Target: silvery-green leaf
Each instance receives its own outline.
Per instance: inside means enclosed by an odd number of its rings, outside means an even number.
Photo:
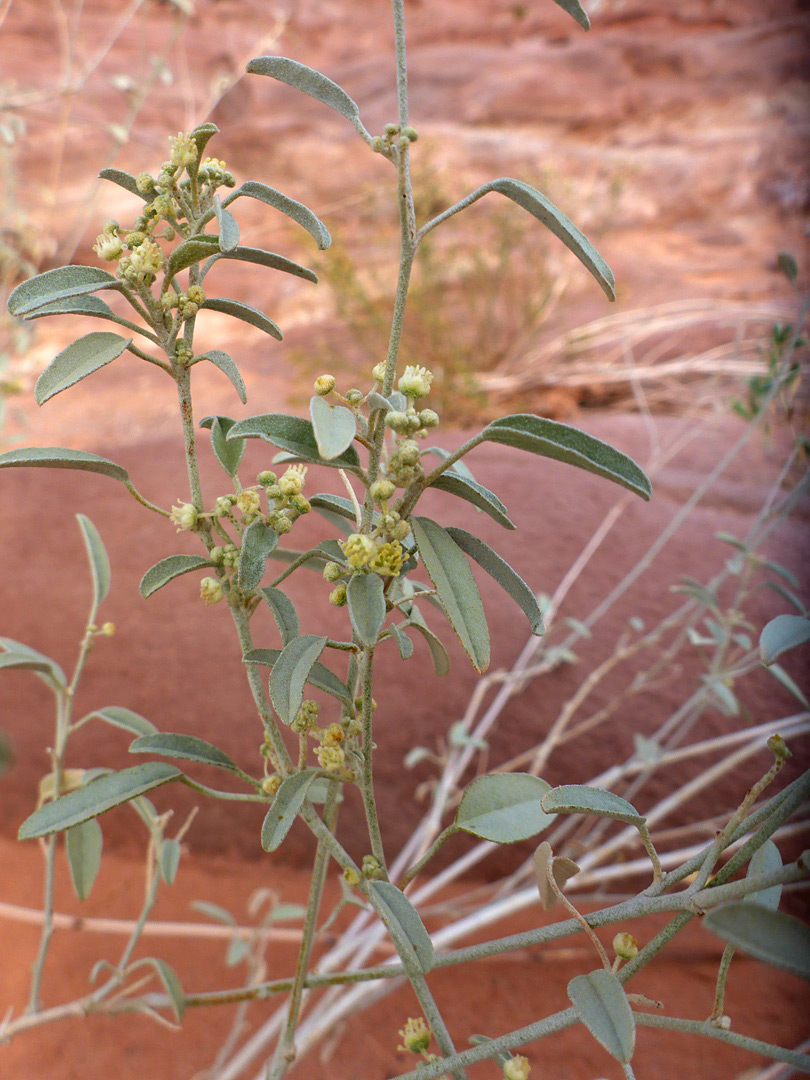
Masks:
[[[280,255],[261,249],[239,245],[230,250],[212,254],[211,262],[221,259],[232,259],[264,266],[281,271],[314,283],[318,281],[317,275],[311,270],[295,262]],[[208,264],[205,269],[206,274],[208,269]]]
[[[235,424],[229,433],[229,438],[240,437],[260,437],[292,455],[295,459],[342,468],[358,468],[360,461],[356,449],[351,445],[340,455],[330,461],[322,458],[318,449],[311,421],[283,414],[265,414],[247,418]]]
[[[810,640],[810,618],[788,614],[782,614],[769,621],[761,633],[759,643],[761,660],[766,664],[771,664],[782,653]]]
[[[271,587],[267,587],[259,590],[270,610],[281,634],[282,644],[285,646],[299,636],[300,628],[298,616],[292,600],[281,590]]]
[[[446,530],[431,519],[413,516],[411,522],[415,542],[427,572],[436,589],[437,596],[452,626],[476,670],[483,673],[489,663],[489,633],[479,592],[466,558]]]
[[[257,309],[238,301],[226,298],[212,297],[207,297],[201,308],[228,314],[260,329],[280,341],[283,337],[281,330],[274,322]]]
[[[191,137],[197,146],[198,154],[201,160],[204,151],[211,138],[219,132],[217,125],[209,121],[196,126],[190,133]]]
[[[217,237],[211,234],[199,234],[184,241],[173,250],[168,260],[165,277],[169,280],[178,273],[209,258],[212,254],[220,252],[219,241]]]
[[[33,839],[65,830],[83,822],[181,776],[180,770],[164,762],[151,762],[120,771],[109,773],[42,806],[24,821],[18,832],[18,839]]]
[[[387,413],[392,409],[390,402],[380,394],[376,392],[371,392],[366,399],[370,417],[374,413],[380,411]]]
[[[544,632],[543,618],[535,594],[526,583],[493,549],[465,530],[448,526],[447,531],[454,541],[466,554],[477,562],[512,598],[526,614],[532,634],[539,635]]]
[[[312,211],[303,204],[262,183],[248,180],[235,190],[223,201],[223,206],[229,206],[237,197],[244,196],[258,200],[277,209],[304,227],[315,239],[320,250],[324,250],[331,245],[331,237],[325,225]]]
[[[187,573],[212,566],[211,562],[206,558],[195,555],[177,554],[159,561],[146,572],[139,585],[139,590],[142,597],[147,598],[172,580]]]
[[[313,666],[320,656],[327,642],[327,636],[304,635],[287,644],[277,658],[272,668],[269,683],[270,698],[277,713],[284,723],[289,724],[294,720],[302,703],[304,687]]]
[[[176,839],[171,838],[163,840],[160,851],[160,873],[163,880],[167,885],[173,884],[176,879],[181,855],[181,845]]]
[[[129,748],[130,753],[152,753],[191,761],[220,768],[241,776],[245,774],[226,753],[212,744],[195,736],[180,733],[157,732],[134,739]]]
[[[227,925],[236,926],[236,920],[232,913],[226,909],[210,901],[196,900],[191,902],[191,907],[212,918]]]
[[[214,201],[215,213],[218,226],[219,246],[223,252],[231,250],[237,246],[240,238],[240,231],[238,223],[231,213],[222,205],[219,195],[215,195]]]
[[[127,708],[116,706],[109,706],[94,711],[86,715],[82,720],[98,717],[111,725],[139,736],[152,734],[157,731],[155,725],[139,714]]]
[[[308,788],[316,777],[317,769],[308,769],[287,777],[283,780],[267,813],[262,826],[261,835],[261,845],[264,850],[270,852],[275,851],[284,840],[306,798]]]
[[[490,490],[474,481],[462,476],[450,469],[440,475],[431,483],[430,487],[452,494],[469,502],[486,513],[497,522],[504,527],[511,530],[517,528],[508,516],[506,507],[498,497]]]
[[[98,455],[78,450],[56,447],[28,447],[0,454],[0,468],[9,467],[43,467],[71,469],[98,473],[126,483],[129,479],[127,471],[122,467]]]
[[[320,662],[315,662],[306,677],[306,683],[333,696],[342,702],[351,703],[353,699],[346,686],[333,672]],[[243,657],[244,662],[251,663],[257,663],[265,666],[274,667],[283,650],[271,649],[253,649]]]
[[[362,644],[369,646],[375,646],[385,620],[386,608],[383,580],[377,573],[366,574],[360,573],[352,575],[347,587],[347,598],[351,623]]]
[[[802,690],[795,681],[784,669],[779,663],[772,662],[767,666],[766,670],[779,682],[802,704],[805,709],[810,709],[810,702]]]
[[[35,399],[39,405],[116,359],[128,347],[132,340],[110,332],[93,332],[75,341],[58,354],[37,380],[34,393]]]
[[[226,966],[233,967],[238,964],[250,954],[250,948],[249,944],[244,938],[234,937],[229,944],[225,960]]]
[[[236,477],[245,449],[245,441],[238,439],[227,440],[228,433],[235,422],[232,418],[225,416],[207,416],[200,423],[200,428],[209,428],[211,432],[211,445],[217,459],[227,474],[232,477]]]
[[[516,414],[501,418],[489,424],[482,433],[486,440],[500,443],[573,465],[621,485],[648,500],[651,495],[651,484],[644,472],[632,459],[601,440],[562,423],[529,414]]]
[[[162,959],[147,957],[137,961],[129,967],[131,972],[140,967],[149,966],[156,971],[170,1000],[173,1012],[178,1023],[182,1021],[185,1009],[184,994],[179,980],[173,969]]]
[[[356,417],[350,410],[342,406],[330,406],[322,397],[315,395],[310,399],[310,411],[315,439],[320,455],[326,460],[331,460],[342,454],[352,444],[357,428]]]
[[[412,956],[416,961],[420,970],[425,974],[431,970],[434,960],[434,951],[431,939],[418,913],[404,893],[390,882],[372,880],[368,882],[368,892],[376,901],[375,906],[400,954],[404,951]]]
[[[79,901],[88,897],[95,881],[100,867],[103,844],[103,834],[98,821],[92,818],[74,826],[66,831],[66,850],[73,887]]]
[[[242,592],[251,592],[256,589],[264,573],[266,560],[278,543],[278,533],[262,521],[258,520],[251,523],[245,531],[239,555],[237,571],[237,582]]]
[[[64,671],[55,661],[30,647],[9,638],[0,638],[0,647],[4,650],[0,655],[0,668],[31,670],[38,674],[48,685],[54,688],[63,688],[67,683]]]
[[[101,604],[108,594],[111,575],[109,559],[105,548],[97,529],[89,518],[82,514],[76,514],[83,537],[86,548],[92,576],[94,598],[93,603],[94,611]]]
[[[584,785],[563,785],[549,790],[542,800],[544,810],[549,814],[564,813],[573,813],[590,814],[615,819],[636,826],[647,821],[628,801],[612,792]]]
[[[275,78],[313,97],[337,111],[354,123],[359,120],[358,106],[342,88],[326,76],[316,70],[294,60],[278,56],[262,56],[251,60],[246,67],[248,72]]]
[[[457,460],[447,471],[451,473],[456,473],[469,480],[475,482],[475,478],[472,472],[466,464],[462,460]],[[431,454],[439,458],[441,461],[445,460],[450,456],[450,452],[442,448],[435,446],[425,448],[425,454]]]
[[[750,861],[746,876],[752,878],[781,869],[783,864],[780,852],[775,843],[769,839],[759,848]],[[782,890],[782,885],[776,885],[747,895],[744,900],[776,911],[779,906]]]
[[[440,676],[449,674],[450,669],[450,660],[446,648],[440,640],[423,621],[415,621],[413,611],[409,617],[410,624],[423,636],[428,646],[436,675]]]
[[[136,182],[136,177],[122,170],[114,168],[105,168],[99,172],[98,177],[109,181],[121,187],[138,198],[144,201],[149,201],[149,195],[139,192]]]
[[[499,843],[515,843],[535,835],[553,823],[553,817],[543,811],[541,797],[550,790],[550,785],[539,777],[523,773],[504,773],[483,776],[472,782],[464,792],[456,814],[456,826],[483,839]]]
[[[150,331],[125,318],[118,315],[107,303],[97,296],[88,294],[59,299],[36,309],[25,316],[26,320],[31,320],[53,315],[64,314],[76,314],[102,318],[154,339]]]
[[[414,648],[413,643],[404,631],[397,624],[391,624],[391,630],[396,641],[399,651],[401,659],[405,660],[409,659],[413,652]]]
[[[107,288],[120,288],[120,281],[107,271],[99,268],[75,265],[70,265],[47,271],[23,282],[12,291],[8,299],[7,306],[11,316],[20,317],[61,299],[98,291]]]
[[[357,528],[357,514],[354,503],[348,498],[327,493],[318,493],[309,500],[312,507],[317,510],[330,521],[336,516],[350,522],[353,528]],[[375,519],[379,516],[375,513]]]
[[[789,252],[783,251],[778,253],[777,260],[778,266],[787,279],[794,285],[798,274],[798,265],[795,257]]]
[[[586,31],[590,29],[590,20],[588,15],[578,0],[554,0],[554,2],[574,18],[577,23]]]
[[[709,912],[704,919],[704,925],[714,933],[754,957],[810,980],[810,927],[795,917],[757,904],[740,901],[721,906]]]
[[[568,996],[582,1021],[591,1033],[612,1056],[622,1063],[630,1063],[635,1047],[635,1019],[622,984],[616,975],[603,969],[588,974],[575,977],[568,985]]]

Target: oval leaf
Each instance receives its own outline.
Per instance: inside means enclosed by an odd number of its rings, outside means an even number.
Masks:
[[[261,845],[264,850],[270,852],[275,851],[286,837],[306,797],[308,788],[316,777],[317,770],[309,769],[287,777],[283,780],[267,813],[262,826],[261,835]]]
[[[232,418],[223,416],[210,416],[204,418],[200,423],[200,428],[209,428],[211,432],[211,440],[212,448],[217,459],[227,474],[232,477],[236,477],[245,449],[245,441],[238,439],[227,440],[227,435],[235,422]]]
[[[313,97],[337,111],[353,122],[359,120],[359,108],[353,100],[340,86],[318,71],[291,59],[277,56],[262,56],[251,60],[247,66],[247,72],[271,77],[287,84]]]
[[[740,901],[719,907],[705,916],[703,924],[714,933],[750,955],[778,967],[810,980],[810,927],[795,917],[759,905]]]
[[[635,1019],[622,984],[615,974],[602,969],[589,974],[575,977],[568,985],[568,996],[582,1021],[591,1033],[612,1056],[622,1063],[629,1063],[633,1055],[635,1043]]]
[[[411,522],[415,542],[428,574],[436,589],[439,601],[473,665],[479,673],[487,669],[489,662],[489,635],[481,598],[468,563],[460,549],[441,526],[427,518],[412,517]]]
[[[262,521],[258,520],[251,523],[245,531],[239,555],[237,574],[237,582],[240,589],[247,593],[256,589],[264,573],[266,560],[278,544],[279,535]]]
[[[92,818],[66,830],[66,850],[73,887],[79,901],[88,897],[95,881],[100,867],[103,844],[103,836],[101,828],[97,820]]]
[[[279,341],[283,339],[283,334],[277,325],[260,311],[246,304],[225,298],[213,297],[208,297],[200,308],[228,314],[262,330]]]
[[[139,714],[127,708],[115,706],[111,706],[94,711],[83,718],[84,720],[96,717],[114,726],[139,736],[152,734],[157,731],[155,725]]]
[[[147,571],[140,582],[139,589],[141,596],[147,598],[172,580],[184,574],[214,565],[204,557],[194,555],[178,554],[161,560]]]
[[[325,225],[311,210],[301,203],[264,184],[254,181],[247,181],[228,196],[223,205],[230,205],[237,197],[244,196],[259,200],[277,209],[304,227],[315,239],[319,249],[324,250],[331,245],[331,237]]]
[[[315,662],[306,677],[306,683],[333,696],[342,702],[352,703],[352,698],[346,686],[333,672],[320,662]],[[251,651],[244,656],[244,662],[258,663],[272,668],[276,663],[282,651],[274,649],[256,649]]]
[[[386,616],[386,606],[383,579],[376,573],[365,574],[360,573],[352,576],[347,587],[347,598],[351,623],[362,644],[372,647],[376,644]]]
[[[120,288],[120,282],[110,272],[94,267],[69,265],[44,272],[18,285],[9,296],[7,304],[10,314],[19,317],[61,299],[93,292],[107,288]]]
[[[53,687],[62,688],[66,686],[67,682],[64,671],[55,661],[41,653],[21,643],[9,638],[0,638],[0,646],[4,651],[0,656],[0,668],[31,670],[35,672],[47,683]]]
[[[244,419],[235,424],[229,433],[229,438],[240,437],[259,437],[288,452],[297,459],[342,468],[357,468],[361,462],[356,450],[352,445],[335,458],[328,460],[321,457],[311,422],[302,418],[280,414],[264,414]]]
[[[284,723],[289,724],[294,720],[302,703],[304,686],[313,666],[320,656],[328,640],[325,636],[303,635],[288,644],[280,653],[272,668],[269,683],[270,698],[277,713]]]
[[[215,195],[214,203],[216,219],[218,225],[219,245],[222,251],[229,251],[236,247],[240,238],[240,231],[238,223],[231,213],[222,205],[219,195]]]
[[[109,560],[105,547],[96,528],[90,519],[82,514],[76,514],[83,537],[87,551],[93,582],[94,597],[93,606],[95,611],[108,594],[111,575]]]
[[[782,614],[769,621],[762,631],[759,641],[760,655],[763,662],[767,665],[772,664],[775,659],[784,652],[810,640],[810,618],[788,614]]]
[[[178,245],[172,252],[169,258],[166,269],[166,280],[168,281],[181,271],[189,267],[202,262],[214,254],[220,253],[219,241],[216,236],[209,234],[201,234],[190,238]]]
[[[135,739],[128,749],[132,753],[153,753],[197,762],[203,764],[217,767],[242,776],[243,772],[230,757],[217,747],[206,741],[194,736],[178,733],[156,732]]]
[[[132,340],[111,332],[93,332],[79,339],[60,352],[37,380],[34,393],[35,399],[39,405],[116,359],[128,346]]]
[[[315,439],[320,455],[326,460],[331,460],[339,456],[351,445],[357,430],[356,416],[350,410],[342,406],[331,406],[321,397],[316,395],[310,399],[310,411]]]
[[[442,642],[424,622],[415,620],[412,611],[409,622],[422,636],[428,646],[436,675],[441,676],[449,674],[450,668],[450,659],[446,649]]]
[[[746,876],[752,878],[767,873],[778,871],[783,865],[781,855],[775,843],[769,839],[759,848],[750,861]],[[743,899],[747,902],[754,903],[774,911],[778,909],[781,897],[782,885],[776,885],[748,895]]]
[[[506,591],[525,613],[529,621],[531,632],[536,635],[544,634],[543,617],[534,593],[522,578],[493,550],[473,535],[463,529],[448,527],[447,532],[466,555],[472,558]]]
[[[487,488],[468,478],[457,474],[451,469],[437,477],[430,485],[433,488],[444,491],[466,500],[482,510],[504,527],[511,530],[517,528],[509,518],[505,506],[499,498]]]
[[[0,467],[37,467],[64,468],[98,473],[126,483],[130,480],[127,471],[122,467],[100,456],[82,451],[56,447],[29,447],[0,454]]]
[[[564,785],[551,789],[543,798],[543,808],[548,814],[565,813],[591,814],[614,819],[636,826],[645,823],[646,818],[639,814],[629,802],[612,792],[584,785]]]
[[[434,961],[434,951],[432,941],[418,913],[405,894],[393,884],[383,881],[370,880],[367,887],[370,898],[374,899],[376,908],[400,954],[404,951],[409,952],[415,959],[420,970],[425,974],[432,969]]]
[[[464,792],[456,816],[456,825],[463,830],[484,839],[499,843],[515,843],[535,835],[553,823],[553,817],[543,811],[541,799],[550,789],[550,785],[539,777],[523,773],[505,773],[484,776],[474,781]]]
[[[634,492],[646,500],[650,499],[652,488],[649,480],[643,471],[632,459],[601,440],[567,425],[530,414],[516,414],[493,421],[481,432],[486,440],[501,443],[567,463],[610,480]]]
[[[285,646],[300,635],[300,627],[298,616],[294,605],[291,599],[279,589],[271,587],[267,587],[259,590],[262,596],[270,609],[281,635],[282,643]]]
[[[65,830],[83,822],[181,776],[180,770],[164,762],[151,762],[116,772],[109,773],[42,806],[26,819],[19,829],[18,838],[22,840],[36,838]]]

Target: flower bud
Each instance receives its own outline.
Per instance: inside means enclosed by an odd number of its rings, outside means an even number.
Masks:
[[[343,607],[347,602],[347,594],[346,585],[343,583],[339,583],[329,596],[329,603],[334,606]]]
[[[374,482],[370,487],[369,491],[375,503],[380,504],[390,499],[396,490],[395,485],[385,478]]]
[[[612,943],[615,954],[622,959],[626,960],[630,960],[636,957],[639,951],[638,941],[632,934],[625,932],[620,932],[615,935]]]
[[[243,515],[255,517],[260,511],[260,497],[257,491],[253,489],[246,489],[238,494],[236,500],[236,505]]]
[[[393,431],[398,434],[407,434],[409,431],[409,419],[406,413],[396,410],[392,410],[386,413],[385,420],[386,425]]]
[[[382,362],[375,365],[372,370],[372,376],[375,381],[381,383],[384,381],[386,369],[386,364]]]
[[[314,386],[315,393],[320,396],[325,396],[332,392],[336,385],[336,380],[334,376],[328,374],[319,376],[315,381]]]
[[[189,503],[181,503],[172,508],[170,515],[170,521],[177,526],[177,531],[190,531],[196,528],[198,517],[197,510],[193,504]]]
[[[356,406],[361,404],[365,395],[359,389],[353,388],[348,390],[344,396],[347,403],[352,406]]]
[[[265,487],[275,484],[277,479],[276,474],[271,471],[266,470],[257,475],[257,482],[261,485]]]
[[[438,415],[434,410],[428,409],[420,410],[419,417],[421,426],[425,428],[433,428],[439,425],[440,419]]]
[[[206,605],[211,605],[220,601],[224,598],[225,593],[221,582],[216,578],[210,577],[206,577],[201,580],[200,587],[200,595]]]
[[[343,871],[343,878],[347,885],[351,887],[355,887],[360,884],[362,879],[359,873],[351,867],[346,867]]]
[[[99,633],[104,636],[110,637],[114,635],[116,631],[115,623],[109,621],[102,624]]]
[[[262,791],[268,795],[275,795],[281,784],[281,780],[277,775],[273,774],[264,778],[261,784]]]
[[[531,1067],[529,1061],[525,1056],[520,1055],[512,1057],[503,1064],[503,1073],[505,1080],[527,1080]]]
[[[432,372],[422,366],[408,365],[398,382],[398,388],[406,397],[415,398],[420,398],[428,395],[434,377]]]
[[[343,575],[343,569],[338,562],[327,562],[323,569],[323,578],[328,582],[332,583],[340,580]]]
[[[142,172],[136,177],[135,185],[139,193],[143,195],[149,195],[154,188],[155,184],[154,180],[150,174],[146,172]]]

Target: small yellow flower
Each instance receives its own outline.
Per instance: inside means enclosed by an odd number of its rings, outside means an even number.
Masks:
[[[260,498],[258,492],[253,489],[246,489],[238,494],[236,500],[236,505],[243,515],[252,517],[259,513],[260,509]]]
[[[414,398],[422,398],[429,394],[434,375],[427,368],[420,366],[408,365],[398,382],[398,390],[407,397]]]
[[[156,275],[163,267],[165,263],[165,258],[161,249],[157,243],[146,237],[142,242],[133,249],[130,255],[130,267],[133,272],[140,275]]]
[[[408,1018],[403,1029],[398,1032],[404,1043],[398,1046],[399,1050],[408,1051],[414,1054],[421,1054],[425,1052],[430,1044],[431,1038],[431,1031],[423,1017]]]
[[[172,164],[180,168],[184,168],[196,161],[198,152],[197,146],[191,135],[178,132],[178,134],[169,138],[171,149],[170,157]]]
[[[382,362],[377,364],[376,364],[372,370],[372,376],[375,381],[381,383],[384,381],[386,369],[386,364]]]
[[[370,537],[362,534],[355,533],[350,535],[346,540],[340,542],[347,560],[352,567],[360,568],[368,564],[377,554],[376,545]]]
[[[322,741],[324,746],[338,746],[343,742],[345,735],[343,728],[339,723],[333,723],[323,731]]]
[[[120,258],[124,250],[117,223],[113,221],[108,223],[103,232],[98,235],[93,249],[99,257],[107,261],[113,261]]]
[[[399,573],[405,560],[405,553],[398,541],[381,544],[375,556],[368,565],[371,570],[380,575],[396,577]]]
[[[321,745],[315,751],[320,767],[327,771],[336,771],[343,768],[345,761],[345,753],[340,746]]]
[[[531,1067],[527,1058],[521,1055],[509,1059],[503,1066],[503,1074],[506,1080],[527,1080]]]
[[[288,467],[286,471],[278,478],[278,485],[282,494],[286,496],[291,496],[300,494],[303,488],[307,471],[307,467],[299,464]]]
[[[198,518],[197,511],[194,505],[189,503],[181,503],[172,508],[170,515],[170,521],[177,526],[177,531],[188,531],[192,530],[196,527]]]

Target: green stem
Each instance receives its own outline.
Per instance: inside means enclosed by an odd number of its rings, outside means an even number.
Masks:
[[[184,438],[184,442],[191,501],[200,514],[204,508],[197,456],[190,383],[190,373],[188,369],[182,366],[176,366],[175,372]]]
[[[734,945],[730,943],[726,945],[722,955],[718,971],[714,1004],[709,1020],[716,1020],[723,1015],[726,984],[731,961],[736,950]]]
[[[455,824],[451,824],[444,829],[421,857],[403,876],[397,884],[399,888],[404,889],[421,871],[424,867],[435,855],[447,840],[459,830]]]
[[[635,1017],[637,1023],[644,1026],[702,1036],[717,1039],[729,1045],[788,1064],[805,1073],[810,1073],[810,1055],[787,1049],[756,1039],[719,1028],[707,1022],[636,1012]]]
[[[363,745],[362,749],[363,765],[361,783],[361,788],[372,853],[381,867],[385,868],[386,864],[374,789],[373,764],[373,709],[372,694],[374,647],[364,647],[362,654],[361,672],[362,684],[362,707],[361,714],[363,729]]]

